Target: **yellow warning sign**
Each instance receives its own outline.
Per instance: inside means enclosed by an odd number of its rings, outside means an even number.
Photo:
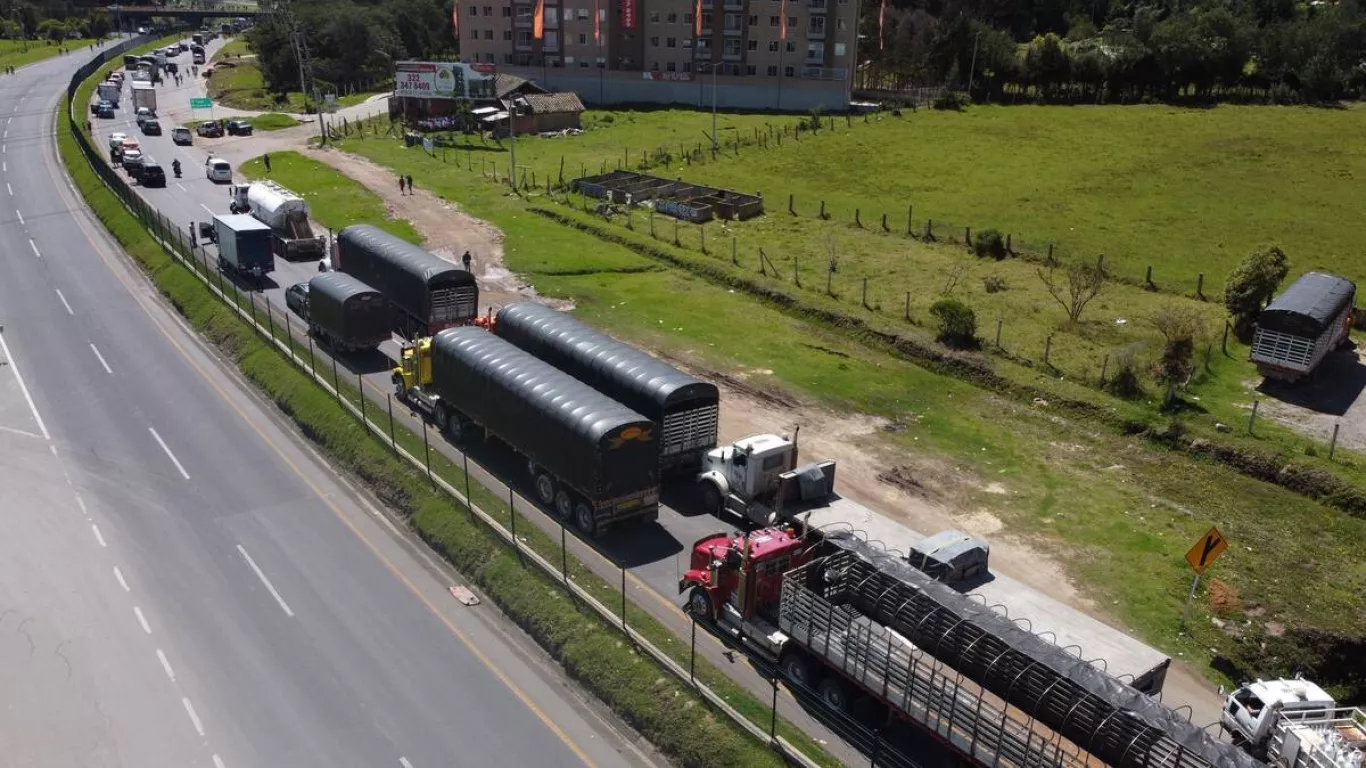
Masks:
[[[1227,549],[1228,545],[1226,540],[1216,527],[1212,527],[1186,554],[1186,559],[1197,574],[1202,574],[1206,568],[1210,565]]]

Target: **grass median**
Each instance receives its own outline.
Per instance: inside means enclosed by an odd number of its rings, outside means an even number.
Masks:
[[[195,276],[168,256],[87,165],[73,135],[64,128],[58,131],[59,150],[80,193],[123,248],[137,260],[167,298],[190,323],[237,364],[245,376],[340,467],[356,476],[407,519],[423,538],[475,583],[582,683],[677,764],[686,766],[781,765],[780,758],[712,710],[691,690],[634,648],[599,618],[571,600],[543,573],[520,564],[515,553],[482,527],[471,523],[465,511],[447,497],[434,492],[421,473],[395,458],[389,449],[221,302]],[[721,689],[721,693],[748,713],[762,714],[763,707],[741,691]],[[482,489],[474,498],[495,511],[501,505]],[[452,477],[459,470],[438,461],[438,467]],[[631,624],[645,627],[648,621],[636,613]],[[579,570],[575,579],[592,580],[592,574]],[[539,547],[548,546],[546,537],[534,535]],[[355,397],[344,385],[343,396]]]
[[[293,151],[271,153],[271,170],[267,173],[262,159],[258,157],[241,164],[238,170],[252,180],[268,178],[279,183],[310,202],[311,216],[317,223],[336,231],[353,224],[372,224],[414,244],[422,244],[422,237],[408,221],[392,214],[380,197],[359,183],[337,172],[325,164]]]
[[[21,67],[63,54],[61,49],[66,48],[68,55],[85,55],[90,47],[96,44],[96,40],[83,38],[58,42],[45,39],[24,41],[20,40],[0,40],[0,72],[8,66]]]

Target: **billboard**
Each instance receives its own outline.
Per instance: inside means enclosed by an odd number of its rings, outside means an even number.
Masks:
[[[620,9],[620,20],[622,29],[631,30],[636,28],[637,8],[636,0],[621,0]]]
[[[395,96],[447,100],[462,99],[489,100],[496,97],[495,79],[496,70],[493,64],[471,64],[463,62],[423,62],[405,61],[396,63],[395,86]]]

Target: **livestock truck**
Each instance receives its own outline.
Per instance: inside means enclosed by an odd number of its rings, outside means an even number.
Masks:
[[[330,272],[313,277],[308,283],[308,319],[311,334],[337,350],[347,352],[374,348],[391,337],[387,302],[381,293],[352,276],[338,272]]]
[[[1260,768],[1255,760],[1232,745],[1217,741],[1183,717],[1118,679],[1102,663],[1026,630],[1027,623],[1005,613],[1001,606],[980,602],[929,576],[902,557],[844,530],[817,537],[795,525],[703,538],[691,547],[689,569],[678,584],[691,614],[776,668],[792,687],[814,693],[829,709],[846,713],[857,700],[871,700],[890,717],[913,724],[970,763],[1008,768],[1081,768],[1100,764],[1125,768]]]
[[[1340,707],[1328,693],[1312,682],[1296,678],[1246,683],[1229,695],[1221,715],[1221,725],[1232,737],[1233,741],[1255,757],[1279,768],[1362,768],[1366,761],[1366,712],[1359,708]]]
[[[286,259],[321,258],[326,250],[325,237],[313,233],[309,220],[310,211],[307,202],[286,188],[271,181],[259,181],[230,187],[230,208],[235,214],[248,212],[273,230],[272,248],[276,255]]]
[[[1249,359],[1256,364],[1259,373],[1266,377],[1291,382],[1313,375],[1326,356],[1349,343],[1354,312],[1355,284],[1348,279],[1327,273],[1309,272],[1301,277],[1258,314],[1254,336],[1249,352]]]
[[[392,329],[409,341],[432,335],[446,328],[470,323],[478,316],[478,287],[473,275],[415,245],[373,226],[363,224],[346,227],[336,237],[332,262],[335,269],[353,276],[380,291],[391,305]]]
[[[215,215],[213,219],[213,239],[218,248],[218,265],[220,270],[261,281],[266,275],[274,270],[274,261],[270,243],[271,231],[269,227],[249,215],[234,214],[230,215]]]
[[[524,458],[536,499],[589,536],[598,536],[611,526],[635,520],[652,521],[658,519],[659,489],[658,462],[654,426],[648,419],[481,328],[470,326],[448,329],[403,349],[400,366],[393,370],[395,395],[427,414],[455,443],[473,439],[477,433],[494,436]]]
[[[718,444],[719,392],[715,385],[699,380],[656,358],[582,324],[571,316],[534,302],[518,302],[505,307],[497,313],[494,331],[501,337],[651,419],[657,429],[662,477],[683,475],[694,478],[706,454]]]

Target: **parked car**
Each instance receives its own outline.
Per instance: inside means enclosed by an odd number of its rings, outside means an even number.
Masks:
[[[172,128],[171,137],[174,143],[178,145],[192,145],[193,141],[193,136],[190,130],[182,126]]]
[[[216,121],[201,122],[197,127],[197,132],[201,137],[212,138],[223,137],[223,132],[222,125]]]
[[[141,129],[145,135],[162,135],[162,129],[159,121],[155,118],[149,118],[141,122]]]
[[[108,102],[100,102],[95,109],[95,116],[104,119],[113,119],[116,115],[112,104]]]
[[[229,121],[226,125],[226,130],[228,135],[245,136],[250,136],[253,132],[253,127],[251,123],[244,120],[237,120],[235,121]]]
[[[110,135],[108,140],[109,148],[112,150],[121,146],[128,137],[126,133],[120,132],[116,132],[111,134]]]
[[[144,157],[140,150],[131,149],[123,151],[122,160],[122,164],[124,169],[130,177],[137,179],[140,175],[143,167]]]
[[[293,285],[286,290],[285,299],[288,308],[304,320],[309,320],[308,303],[309,283],[305,281]]]
[[[137,177],[141,186],[148,187],[165,187],[167,183],[167,179],[164,169],[156,161],[145,157],[141,165],[141,170]]]
[[[210,157],[205,161],[206,175],[209,180],[216,182],[224,182],[231,183],[232,179],[232,170],[229,162],[220,158]]]

